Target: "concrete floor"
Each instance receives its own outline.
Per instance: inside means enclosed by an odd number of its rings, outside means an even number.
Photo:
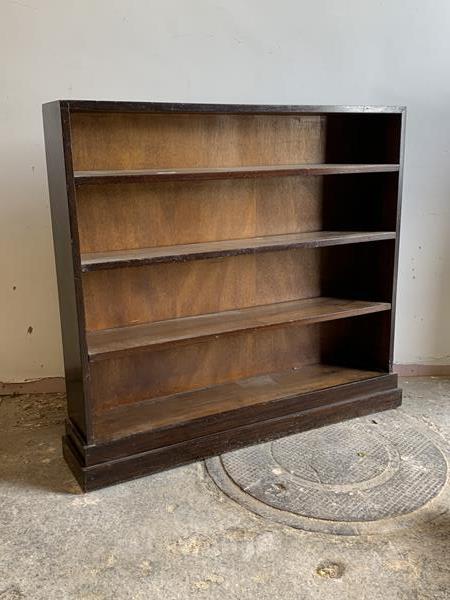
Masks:
[[[0,406],[1,438],[0,495],[0,599],[166,600],[198,598],[244,600],[307,600],[319,598],[323,600],[395,600],[450,599],[450,506],[439,515],[433,515],[433,502],[430,506],[430,521],[393,534],[349,537],[303,532],[279,525],[248,512],[223,495],[206,475],[202,464],[196,464],[88,494],[82,495],[61,457],[60,438],[62,432],[64,399],[60,395],[3,397]],[[405,401],[402,409],[450,441],[450,379],[404,379]]]

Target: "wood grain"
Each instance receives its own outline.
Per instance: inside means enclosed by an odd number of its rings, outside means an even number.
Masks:
[[[100,270],[83,274],[84,303],[88,330],[95,330],[211,313],[280,302],[321,296],[321,251],[313,249],[282,251],[181,263],[159,264],[135,268]]]
[[[265,165],[301,163],[324,163],[326,117],[322,116],[201,114],[154,114],[119,112],[115,113],[73,113],[71,120],[71,130],[73,142],[73,163],[75,171],[96,170],[177,169],[235,167],[249,165]]]
[[[81,251],[85,253],[183,244],[322,230],[322,197],[323,177],[290,177],[278,179],[269,178],[201,181],[197,182],[140,184],[88,185],[78,188],[76,194]]]
[[[154,323],[100,330],[88,334],[88,350],[91,361],[116,357],[138,351],[157,348],[178,343],[192,343],[192,340],[205,338],[247,330],[255,330],[278,325],[298,322],[304,325],[390,310],[390,303],[372,302],[320,297],[310,299],[285,302],[191,317],[162,321]]]

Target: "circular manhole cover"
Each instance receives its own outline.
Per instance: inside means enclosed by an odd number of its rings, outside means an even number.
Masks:
[[[206,461],[208,472],[219,487],[228,495],[256,513],[298,528],[344,534],[380,532],[410,523],[411,519],[417,519],[418,512],[442,491],[447,479],[446,451],[441,440],[402,412],[391,411],[293,435],[271,442],[235,451]]]

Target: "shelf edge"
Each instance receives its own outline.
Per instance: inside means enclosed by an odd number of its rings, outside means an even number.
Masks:
[[[242,255],[247,254],[254,254],[262,252],[279,251],[304,248],[314,248],[380,241],[396,239],[396,231],[370,232],[353,232],[336,232],[344,235],[333,236],[331,231],[329,238],[318,238],[314,239],[290,241],[286,239],[285,243],[276,244],[272,241],[260,246],[244,246],[233,248],[207,248],[201,251],[194,247],[209,245],[221,242],[208,242],[195,244],[179,245],[179,247],[192,246],[192,252],[178,253],[174,251],[154,256],[131,256],[114,259],[113,254],[120,251],[112,251],[110,258],[102,259],[93,257],[97,254],[109,254],[107,253],[85,253],[81,255],[82,272],[90,272],[98,270],[118,268],[135,267],[161,263],[181,262]],[[153,251],[157,248],[147,248],[140,251]],[[242,242],[251,240],[253,238],[247,238]],[[177,248],[177,246],[166,248]]]
[[[136,182],[134,181],[149,182],[203,180],[242,178],[275,177],[297,176],[301,175],[308,176],[347,174],[398,172],[401,165],[395,163],[377,164],[307,164],[295,165],[248,166],[236,167],[210,168],[198,168],[178,170],[174,169],[145,169],[133,171],[121,170],[110,170],[74,171],[74,181],[77,186],[91,184]]]

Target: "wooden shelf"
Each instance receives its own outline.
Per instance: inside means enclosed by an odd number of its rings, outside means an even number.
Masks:
[[[138,181],[162,181],[243,178],[268,177],[268,176],[323,175],[384,172],[395,172],[399,170],[399,164],[289,164],[285,165],[270,165],[206,168],[151,169],[127,170],[108,170],[74,171],[75,185],[109,183],[119,183]]]
[[[321,231],[315,232],[289,234],[230,240],[208,242],[191,244],[93,253],[85,253],[81,255],[82,272],[86,272],[95,270],[137,266],[154,263],[181,262],[192,260],[204,259],[298,248],[312,248],[348,244],[395,239],[397,233],[390,231],[369,231],[362,232],[350,231],[346,232]]]
[[[120,437],[164,429],[201,420],[201,427],[207,424],[207,419],[214,419],[221,414],[221,424],[226,427],[225,416],[238,410],[242,418],[245,411],[252,412],[253,407],[258,406],[258,419],[265,419],[264,409],[270,409],[271,405],[315,391],[383,376],[385,373],[318,364],[286,372],[265,374],[221,385],[144,401],[131,406],[127,405],[110,410],[97,416],[96,435],[103,441],[111,441],[117,434],[117,426],[120,422]]]
[[[388,303],[318,297],[235,310],[123,327],[88,332],[87,337],[89,358],[93,361],[105,359],[137,351],[159,348],[168,344],[183,343],[224,334],[257,329],[296,322],[304,324],[308,324],[345,318],[389,310],[392,306]]]

